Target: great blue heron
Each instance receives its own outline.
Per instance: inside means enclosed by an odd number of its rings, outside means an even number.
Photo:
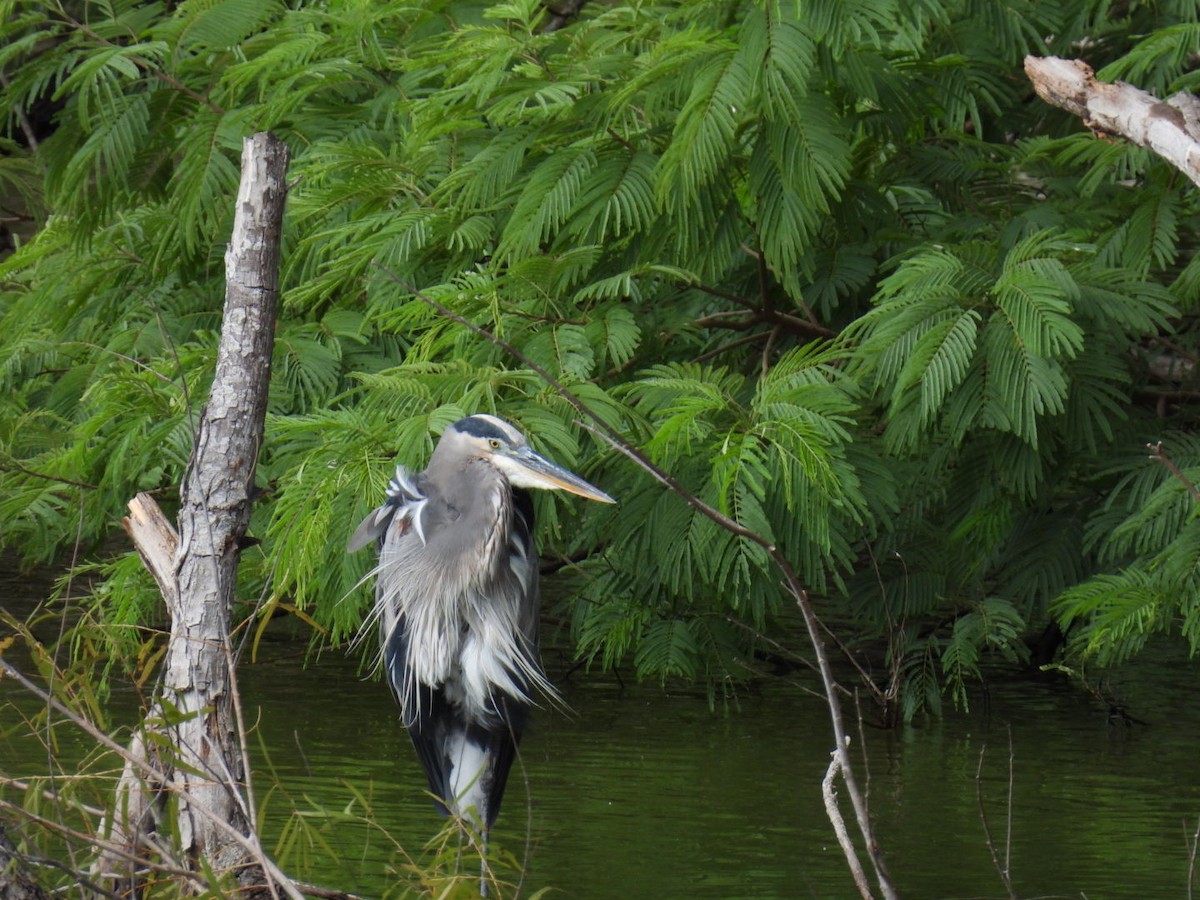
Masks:
[[[445,429],[424,472],[413,474],[400,467],[388,485],[386,502],[367,516],[347,544],[351,553],[375,541],[379,551],[374,617],[378,618],[383,668],[441,813],[472,818],[485,839],[497,816],[510,769],[536,694],[558,697],[542,671],[538,649],[539,590],[532,501],[526,488],[564,490],[599,502],[615,502],[607,494],[534,452],[518,429],[493,415],[472,415]]]

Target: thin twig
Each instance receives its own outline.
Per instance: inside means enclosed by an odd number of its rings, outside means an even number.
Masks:
[[[1146,446],[1150,453],[1151,458],[1156,459],[1164,465],[1174,478],[1180,481],[1195,500],[1200,504],[1200,489],[1181,471],[1177,465],[1162,449],[1162,441],[1153,444],[1149,443]]]
[[[145,759],[137,757],[81,716],[40,688],[0,656],[0,674],[12,678],[107,749],[114,752],[165,788],[177,788],[177,782]],[[188,804],[258,860],[268,875],[294,900],[304,900],[290,879],[265,855],[257,838],[245,835],[206,806],[193,800]],[[206,880],[197,872],[189,872],[181,868],[177,870],[155,867],[174,876],[186,872],[191,879],[207,884]],[[107,842],[94,836],[86,836],[94,846],[105,846]]]
[[[0,471],[15,471],[33,478],[37,478],[88,490],[100,490],[97,485],[43,473],[29,469],[12,460],[0,462]]]
[[[1014,788],[1015,783],[1014,774],[1014,766],[1015,754],[1012,736],[1012,725],[1008,722],[1007,731],[1009,748],[1008,771],[1008,783],[1004,871],[1010,892],[1015,896],[1011,884],[1011,862]]]
[[[719,328],[727,330],[742,331],[748,330],[761,322],[762,318],[756,315],[747,316],[740,311],[720,311],[695,319],[692,324],[698,328]]]
[[[841,653],[844,659],[850,663],[858,673],[862,684],[868,688],[876,703],[886,708],[887,696],[875,683],[871,674],[867,672],[850,648],[829,628],[822,623],[823,632],[836,646]]]
[[[819,324],[805,304],[801,304],[809,318],[808,320],[780,311],[771,304],[761,306],[746,298],[698,283],[683,282],[678,285],[683,288],[692,289],[737,304],[752,313],[747,319],[727,322],[709,316],[697,322],[709,326],[743,330],[756,323],[761,322],[777,327],[783,327],[794,333],[803,335],[827,338],[836,338],[836,332]],[[724,314],[718,313],[712,316],[719,316]]]
[[[869,761],[869,755],[867,750],[864,719],[862,714],[859,691],[855,689],[854,694],[855,710],[865,778],[863,791],[864,801],[869,808],[871,773]]]
[[[746,298],[698,283],[681,282],[678,286],[684,288],[693,289],[709,295],[723,299],[737,304],[748,310],[755,312],[759,312],[759,307],[752,301]]]
[[[128,55],[126,58],[141,70],[185,94],[205,106],[218,115],[223,116],[226,111],[216,103],[192,89],[168,73],[152,65],[143,59],[135,55]],[[69,25],[79,30],[90,38],[108,47],[123,49],[120,45],[108,40],[83,23],[64,13],[64,18]]]
[[[1189,859],[1187,883],[1187,896],[1188,900],[1193,900],[1193,889],[1195,874],[1197,854],[1197,850],[1200,845],[1200,818],[1197,822],[1197,827],[1190,840],[1189,845]]]
[[[744,335],[694,357],[690,362],[697,364],[716,357],[744,345],[754,343],[760,340],[767,332],[760,331]]]
[[[60,822],[43,817],[0,798],[0,808],[15,816],[19,816],[62,837],[81,841],[104,849],[139,866],[152,869],[159,872],[194,881],[201,885],[208,886],[206,879],[199,873],[187,869],[177,864],[171,865],[136,855],[120,845],[100,839],[93,835],[82,833]]]
[[[77,885],[85,888],[95,894],[112,900],[127,900],[127,898],[112,892],[99,885],[82,872],[65,864],[51,858],[31,856],[15,852],[11,854],[20,862],[28,867],[38,866],[44,868],[51,868],[59,870],[68,875]]]
[[[824,700],[824,695],[819,691],[809,687],[796,678],[769,672],[762,666],[755,665],[743,658],[736,657],[731,660],[731,664],[738,667],[750,675],[759,678],[771,678],[793,687],[801,692],[819,700]]]
[[[993,864],[1004,885],[1010,900],[1017,900],[1017,896],[1013,888],[1007,862],[1002,862],[992,834],[984,803],[982,772],[986,750],[986,743],[981,747],[976,776],[977,802],[986,844],[992,859]],[[1009,828],[1009,843],[1011,843],[1011,814]],[[1009,798],[1011,804],[1011,784]],[[1006,857],[1008,852],[1006,847]]]
[[[22,792],[27,792],[37,791],[43,799],[54,801],[62,800],[61,796],[51,791],[44,789],[38,789],[29,782],[14,778],[4,776],[0,776],[0,785],[11,787]],[[77,800],[66,801],[71,808],[95,817],[102,817],[106,812],[99,808],[85,804]],[[91,779],[89,775],[76,776],[60,775],[56,777],[61,781],[68,781],[78,779]]]
[[[1150,339],[1151,342],[1160,344],[1171,351],[1193,363],[1200,363],[1200,357],[1183,347],[1179,344],[1161,335],[1157,335]]]
[[[296,881],[295,883],[298,889],[304,894],[308,896],[319,898],[319,900],[365,900],[358,895],[340,890],[330,889],[304,882]]]
[[[636,153],[636,148],[627,140],[610,127],[606,129],[606,133],[620,144],[631,153]]]
[[[19,106],[15,106],[15,113],[22,131],[25,136],[30,151],[36,151],[38,148],[38,141],[31,122],[27,116],[25,110]],[[0,70],[0,87],[9,88],[10,83],[6,75]]]
[[[784,656],[792,657],[798,663],[819,674],[819,670],[817,666],[797,652],[760,631],[756,628],[729,615],[724,615],[724,620],[729,624],[747,631],[758,640],[770,646]]]

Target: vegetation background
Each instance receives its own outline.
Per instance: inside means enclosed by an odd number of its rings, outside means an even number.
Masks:
[[[986,654],[1016,663],[1122,661],[1162,630],[1200,646],[1197,399],[1197,190],[1146,150],[1089,131],[1036,99],[1020,67],[1025,54],[1071,56],[1163,96],[1200,85],[1198,11],[1195,2],[932,0],[588,3],[567,19],[530,0],[502,3],[395,0],[4,1],[0,3],[0,199],[9,247],[0,270],[0,544],[31,565],[72,561],[93,587],[71,641],[75,662],[61,690],[82,689],[117,671],[145,681],[159,657],[160,598],[138,557],[114,540],[128,498],[142,490],[172,504],[211,376],[241,138],[269,128],[293,150],[272,400],[251,530],[260,542],[242,554],[239,619],[257,635],[281,612],[300,618],[318,646],[350,639],[366,615],[365,560],[343,554],[345,537],[378,499],[395,460],[420,468],[441,428],[468,412],[490,411],[518,423],[541,449],[621,500],[611,509],[538,498],[552,615],[579,659],[651,678],[702,678],[714,699],[801,646],[801,622],[760,549],[717,528],[573,424],[578,415],[531,371],[414,297],[413,286],[508,341],[560,379],[696,494],[785,550],[889,723],[966,700]],[[1158,440],[1178,474],[1146,452]]]

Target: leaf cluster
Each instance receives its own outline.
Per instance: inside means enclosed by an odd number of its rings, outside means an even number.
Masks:
[[[1191,86],[1196,11],[1187,3],[926,0],[588,3],[568,27],[547,32],[542,4],[388,0],[275,3],[9,0],[0,5],[0,96],[11,113],[0,149],[0,190],[24,198],[39,227],[0,263],[0,543],[44,563],[76,542],[99,573],[95,615],[123,625],[155,621],[153,590],[132,559],[107,551],[128,497],[144,489],[172,503],[212,372],[240,142],[252,130],[273,129],[294,152],[270,410],[252,530],[262,542],[244,555],[240,591],[255,634],[279,613],[299,616],[323,643],[357,634],[370,598],[361,583],[370,562],[343,554],[344,538],[379,497],[394,462],[421,468],[438,433],[462,414],[484,411],[512,419],[541,449],[621,500],[613,510],[538,497],[547,596],[576,655],[600,666],[631,665],[639,676],[738,682],[799,638],[794,613],[759,547],[726,534],[573,426],[576,411],[493,345],[435,314],[413,287],[502,338],[556,376],[703,500],[781,547],[850,645],[885,646],[909,716],[949,695],[961,704],[989,658],[1024,659],[1023,639],[1056,616],[1091,651],[1127,656],[1153,626],[1200,639],[1191,597],[1189,496],[1137,449],[1169,427],[1186,442],[1194,409],[1197,200],[1192,188],[1138,148],[1097,138],[1030,98],[1019,64],[1026,53],[1085,51],[1095,69],[1165,91]],[[135,658],[137,630],[111,628],[112,660]],[[21,144],[22,125],[48,109],[52,124],[35,145]]]

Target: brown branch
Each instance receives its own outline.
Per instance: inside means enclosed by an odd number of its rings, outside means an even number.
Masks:
[[[630,142],[620,135],[613,129],[610,127],[606,129],[606,133],[631,153],[636,153],[636,148]]]
[[[727,292],[701,284],[696,283],[680,282],[678,286],[684,288],[696,290],[709,295],[730,301],[739,305],[750,311],[758,312],[759,308],[754,302],[746,298]]]
[[[777,325],[769,331],[767,341],[762,350],[761,361],[760,377],[765,379],[770,371],[770,358],[776,341],[782,329]]]
[[[755,251],[743,244],[743,249],[756,259],[761,308],[764,317],[769,318],[773,316],[774,312],[770,287],[770,275],[764,252],[760,249]]]
[[[1010,746],[1008,796],[1007,836],[1004,861],[1002,861],[991,831],[984,803],[983,780],[982,776],[986,745],[981,746],[976,775],[977,802],[985,839],[994,867],[999,875],[1011,900],[1017,900],[1018,896],[1014,889],[1011,877],[1011,835],[1013,780],[1012,770],[1013,764],[1013,754],[1010,729]]]
[[[1200,98],[1182,91],[1163,102],[1151,94],[1123,82],[1106,83],[1097,81],[1093,70],[1083,61],[1027,56],[1023,66],[1037,93],[1045,102],[1064,109],[1081,118],[1085,125],[1095,131],[1116,134],[1154,152],[1200,186]]]
[[[89,490],[100,490],[97,485],[47,474],[31,470],[11,460],[4,462],[0,462],[0,471],[17,471],[30,477],[42,479]]]
[[[218,115],[224,116],[226,110],[203,95],[184,84],[176,78],[137,56],[131,55],[126,58],[141,70],[158,79],[202,104]],[[65,18],[69,25],[78,29],[90,38],[108,47],[120,48],[121,46],[103,37],[85,24],[66,15]]]
[[[809,321],[775,309],[771,306],[762,307],[746,298],[701,284],[682,282],[678,286],[695,290],[736,304],[749,311],[753,315],[735,325],[725,324],[709,317],[697,320],[698,324],[742,330],[760,322],[775,326],[782,326],[793,332],[813,336],[828,338],[836,337],[836,332],[819,324],[815,320]],[[717,313],[712,316],[722,316],[726,313]],[[811,316],[811,312],[805,307],[806,312]]]
[[[1175,462],[1168,457],[1162,448],[1162,441],[1152,444],[1148,443],[1146,446],[1152,459],[1156,459],[1163,464],[1176,480],[1182,484],[1196,501],[1200,504],[1200,490],[1180,469]]]
[[[742,336],[703,353],[693,358],[691,362],[697,364],[716,357],[737,347],[756,342],[770,332],[759,331],[754,333]]]
[[[693,323],[696,327],[705,328],[721,328],[726,330],[743,331],[750,329],[762,321],[760,317],[751,315],[747,317],[739,318],[733,318],[744,314],[739,311],[722,311],[698,318]]]

